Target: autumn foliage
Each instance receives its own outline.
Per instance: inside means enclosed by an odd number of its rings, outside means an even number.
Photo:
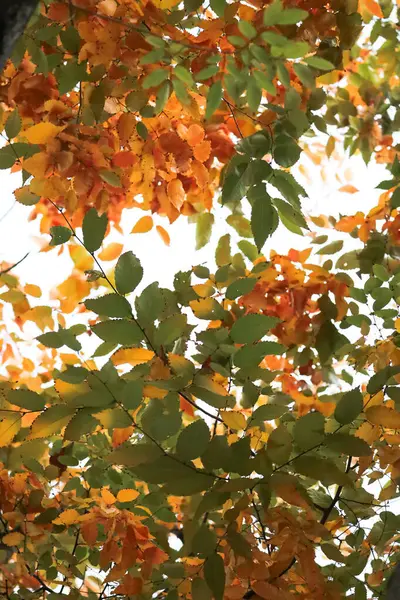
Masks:
[[[26,207],[26,218],[40,225],[41,251],[70,258],[71,271],[44,301],[33,271],[30,282],[18,278],[18,265],[4,262],[0,275],[0,596],[10,600],[114,599],[219,600],[326,600],[380,598],[400,554],[398,505],[400,473],[400,151],[396,137],[400,121],[399,7],[390,0],[250,0],[234,2],[223,0],[42,0],[3,71],[0,82],[1,169],[22,175],[14,199]],[[170,225],[178,219],[195,225],[196,248],[210,247],[209,261],[177,273],[169,290],[150,280],[136,255],[111,236],[124,231],[124,219],[129,210],[138,215],[130,235],[139,240],[155,227],[167,247],[170,243]],[[304,210],[308,182],[336,169],[339,194],[356,195],[358,179],[341,172],[344,156],[361,156],[365,163],[387,168],[376,207],[339,214],[329,205],[321,216]],[[302,250],[273,251],[274,239],[286,232],[307,238]],[[222,234],[215,248],[209,240],[215,230]]]

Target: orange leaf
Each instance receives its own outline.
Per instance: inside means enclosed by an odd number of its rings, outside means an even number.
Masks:
[[[359,5],[359,12],[362,12],[363,9],[370,13],[371,14],[379,18],[383,18],[383,13],[381,8],[376,0],[360,0]]]
[[[109,261],[116,260],[114,259],[118,258],[122,251],[123,247],[123,245],[119,243],[114,242],[109,245],[100,252],[98,256],[100,260]]]
[[[24,536],[22,533],[14,531],[14,532],[7,534],[2,537],[2,543],[6,544],[8,546],[17,546],[24,540]]]
[[[117,496],[117,500],[120,502],[130,502],[134,500],[140,495],[138,491],[133,489],[123,489],[118,492]]]
[[[144,216],[136,223],[131,232],[132,233],[146,233],[150,231],[152,229],[153,225],[153,220],[151,216]]]
[[[167,231],[161,226],[157,225],[156,228],[157,233],[159,234],[163,242],[168,246],[170,245],[170,237]]]
[[[208,140],[204,140],[204,141],[194,147],[193,150],[194,157],[200,162],[202,163],[206,161],[207,161],[210,156],[211,150],[211,144]]]
[[[121,168],[133,166],[137,160],[135,155],[132,152],[128,151],[122,151],[115,154],[112,159],[113,165]]]
[[[53,524],[57,524],[69,525],[80,522],[81,516],[79,512],[78,514],[78,511],[74,509],[68,509],[64,511],[57,517],[57,518],[53,520]]]
[[[57,126],[49,122],[43,122],[35,125],[31,127],[25,131],[21,134],[26,138],[29,143],[34,144],[45,144],[56,137],[59,132],[63,131],[64,127],[62,126]]]
[[[114,448],[117,447],[130,438],[134,430],[133,426],[129,427],[123,428],[116,428],[113,430],[112,437],[112,445]]]
[[[351,184],[346,184],[339,189],[340,192],[343,192],[353,194],[359,192],[358,188],[357,188]]]
[[[32,284],[26,284],[24,287],[24,292],[27,294],[37,298],[41,297],[42,293],[42,292],[39,286]]]
[[[115,503],[117,499],[116,498],[107,488],[103,488],[101,491],[101,496],[103,500],[106,504],[111,505]]]
[[[23,166],[25,170],[35,177],[44,177],[46,173],[49,163],[49,159],[48,155],[44,152],[39,152],[28,158],[23,160]]]
[[[82,524],[80,530],[81,533],[85,541],[89,546],[93,546],[96,542],[98,533],[97,523],[95,521],[91,521]]]
[[[188,129],[186,138],[189,145],[193,147],[194,147],[203,142],[205,133],[203,128],[199,125],[195,124],[192,124]]]
[[[167,191],[168,197],[172,205],[178,210],[180,210],[184,201],[185,197],[185,192],[182,183],[179,179],[173,179],[168,183],[167,187]]]

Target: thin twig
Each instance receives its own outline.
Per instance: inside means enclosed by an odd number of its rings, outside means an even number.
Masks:
[[[27,257],[28,257],[29,253],[28,251],[23,258],[22,258],[17,262],[11,266],[5,269],[0,271],[0,276],[7,273],[23,262]]]

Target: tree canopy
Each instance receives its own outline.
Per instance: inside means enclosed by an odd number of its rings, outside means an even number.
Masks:
[[[398,136],[400,121],[399,7],[389,0],[59,0],[41,0],[2,71],[0,93],[0,170],[21,174],[15,200],[26,207],[26,218],[40,225],[42,252],[70,258],[70,274],[46,296],[34,280],[18,279],[18,266],[4,262],[0,274],[0,596],[10,600],[116,599],[215,600],[325,600],[381,598],[400,555],[398,503],[400,474],[400,170]],[[375,207],[339,214],[329,205],[320,216],[304,209],[308,178],[319,178],[326,169],[337,170],[340,194],[356,194],[358,183],[341,171],[341,157],[354,155],[386,169]],[[168,246],[170,225],[179,219],[192,224],[197,248],[209,248],[209,261],[177,273],[169,289],[149,280],[133,248],[154,227]],[[301,250],[273,251],[274,241],[283,228],[308,240]],[[129,211],[140,215],[124,244],[110,241]],[[222,234],[215,248],[210,240],[213,230]],[[312,163],[307,176],[304,157]]]

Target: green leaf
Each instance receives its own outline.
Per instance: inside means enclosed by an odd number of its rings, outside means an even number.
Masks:
[[[248,238],[252,237],[252,232],[250,222],[248,219],[241,215],[237,214],[232,214],[227,217],[226,222],[232,227],[233,227],[240,237]]]
[[[252,423],[262,423],[262,422],[274,420],[280,417],[284,414],[289,410],[287,406],[272,403],[268,403],[257,408],[253,413],[251,417]]]
[[[32,424],[29,439],[44,438],[48,438],[56,434],[59,434],[63,428],[67,425],[73,416],[76,409],[72,407],[64,405],[55,405],[48,408],[38,416]]]
[[[187,327],[187,318],[185,314],[175,314],[162,321],[159,325],[155,335],[155,339],[157,344],[161,346],[167,346],[175,341],[183,335]]]
[[[61,42],[65,49],[72,54],[76,54],[79,52],[81,41],[79,34],[76,28],[72,26],[70,26],[63,30],[60,31],[60,36]]]
[[[215,255],[215,260],[218,267],[230,264],[232,259],[231,255],[230,242],[230,234],[225,234],[219,239],[216,250]]]
[[[115,343],[127,346],[138,344],[144,337],[144,335],[138,324],[132,320],[124,319],[115,319],[103,321],[92,326],[92,331],[103,341]]]
[[[191,87],[195,85],[195,83],[192,74],[186,68],[181,65],[176,65],[175,69],[174,70],[174,75],[184,83],[188,86]]]
[[[294,442],[303,450],[307,450],[319,444],[324,440],[325,434],[324,427],[325,429],[325,420],[322,414],[318,412],[311,412],[296,420],[294,425],[293,432]]]
[[[99,173],[100,176],[103,181],[114,187],[120,187],[122,186],[121,181],[119,176],[116,172],[107,170],[100,170]],[[96,209],[92,209],[90,210],[94,210]]]
[[[218,543],[217,537],[214,531],[207,526],[206,524],[202,524],[195,534],[193,538],[192,545],[192,552],[201,556],[206,557],[214,553]]]
[[[264,193],[258,194],[252,206],[251,217],[251,227],[255,243],[258,250],[260,252],[267,239],[273,232],[276,227],[276,211],[272,205],[270,196],[269,196],[264,187]]]
[[[221,102],[222,98],[222,85],[220,81],[217,81],[212,84],[208,92],[207,97],[207,102],[205,114],[205,119],[209,120],[218,108]]]
[[[38,203],[41,197],[31,192],[29,188],[25,186],[15,190],[14,194],[17,201],[21,204],[27,206],[32,206]]]
[[[294,25],[301,21],[303,21],[310,15],[307,11],[295,8],[286,9],[278,15],[276,23],[280,25]]]
[[[52,237],[50,244],[52,246],[56,246],[68,242],[72,235],[72,233],[70,229],[66,227],[60,226],[54,226],[50,228],[50,233]]]
[[[325,71],[330,71],[334,69],[335,67],[331,62],[319,56],[315,55],[316,56],[309,57],[304,59],[305,62],[310,66],[316,69],[319,69]]]
[[[276,342],[270,341],[266,341],[251,345],[246,345],[239,349],[234,356],[234,364],[240,368],[253,367],[258,366],[265,356],[272,355],[278,355],[282,354],[286,351],[286,347]]]
[[[282,14],[283,10],[283,6],[281,0],[273,0],[275,1],[268,5],[264,11],[263,18],[263,22],[265,26],[272,26],[278,24],[279,18]]]
[[[299,63],[293,63],[293,69],[296,74],[302,83],[307,87],[311,89],[311,90],[315,88],[315,79],[314,72],[307,65]]]
[[[350,477],[336,466],[334,462],[328,459],[316,457],[317,456],[304,455],[293,461],[293,465],[297,473],[298,473],[306,477],[310,477],[327,485],[335,484],[340,485],[350,485],[351,481]]]
[[[210,3],[211,8],[219,17],[223,17],[226,5],[226,0],[211,0]]]
[[[272,462],[278,465],[285,463],[289,459],[292,448],[292,437],[284,425],[280,425],[270,433],[267,443],[267,453]]]
[[[66,428],[64,434],[64,438],[67,440],[76,441],[80,441],[83,436],[92,433],[99,425],[99,421],[92,416],[92,408],[83,408],[78,411],[75,416],[71,419]]]
[[[98,214],[95,208],[91,208],[84,216],[82,228],[83,232],[83,240],[85,248],[91,253],[93,253],[101,247],[108,224],[108,219],[106,214],[98,215]]]
[[[116,465],[120,465],[132,467],[135,467],[142,464],[150,463],[162,456],[163,452],[159,447],[152,443],[137,443],[133,445],[131,444],[118,448],[109,454],[105,459],[109,463]]]
[[[340,454],[344,454],[357,457],[362,456],[369,456],[372,454],[372,450],[366,441],[360,438],[344,433],[337,433],[326,436],[324,443],[329,449]]]
[[[242,343],[244,344],[258,341],[280,322],[279,318],[258,314],[249,314],[241,317],[233,324],[230,335],[232,339],[235,343]]]
[[[214,221],[214,216],[212,213],[204,212],[197,216],[196,221],[196,250],[198,250],[205,246],[209,241],[211,236],[212,228]]]
[[[272,147],[271,137],[269,133],[263,131],[259,131],[255,133],[240,140],[236,146],[237,151],[241,153],[246,154],[254,158],[262,158],[271,151]]]
[[[191,589],[191,594],[192,600],[212,600],[211,592],[204,579],[200,578],[201,577],[197,577],[192,580]]]
[[[128,301],[123,296],[113,293],[105,296],[93,299],[89,299],[85,301],[86,308],[100,315],[111,317],[127,317],[131,315],[131,307]]]
[[[247,294],[251,292],[257,282],[257,278],[245,277],[237,280],[230,284],[227,288],[226,293],[226,297],[231,300],[234,300],[239,297]]]
[[[144,384],[143,381],[138,381],[128,381],[125,386],[122,393],[121,397],[121,401],[124,407],[128,410],[136,410],[142,402],[143,396],[143,388]]]
[[[143,90],[134,90],[128,94],[125,100],[126,107],[133,112],[137,112],[141,110],[147,103],[149,97],[148,92],[144,92]]]
[[[198,419],[183,429],[178,438],[176,449],[177,455],[186,461],[192,460],[202,455],[206,450],[210,440],[210,433],[209,428],[205,422],[201,419]]]
[[[54,348],[59,348],[63,346],[65,342],[63,336],[58,332],[48,332],[38,336],[36,339],[41,343],[47,347]]]
[[[350,423],[362,412],[363,408],[363,396],[359,388],[354,389],[345,393],[338,402],[334,413],[334,417],[338,422],[342,424],[346,424]]]
[[[204,578],[213,595],[215,600],[223,600],[225,585],[225,573],[224,562],[220,555],[215,553],[208,557],[204,565]]]
[[[22,121],[17,108],[9,115],[5,124],[5,131],[8,138],[11,139],[15,138],[21,130]]]
[[[302,151],[300,147],[293,139],[288,136],[282,135],[278,135],[275,141],[273,153],[273,157],[276,163],[285,168],[293,166],[298,160]]]
[[[157,115],[161,113],[165,106],[170,96],[172,91],[172,87],[171,82],[167,79],[160,87],[157,92],[155,106],[155,111]]]
[[[12,167],[17,159],[18,158],[16,154],[12,151],[13,145],[9,144],[11,145],[4,146],[3,148],[0,148],[0,169],[7,169]]]
[[[400,372],[400,366],[387,366],[379,371],[372,377],[367,385],[367,392],[372,395],[373,395],[380,391],[383,387],[387,385],[389,381],[392,377]]]
[[[158,86],[168,78],[169,74],[168,70],[161,69],[157,69],[153,71],[143,79],[142,84],[143,89],[147,89]]]
[[[117,290],[121,294],[127,294],[132,292],[137,286],[143,278],[143,269],[138,258],[130,251],[123,253],[119,258],[115,270],[115,282]]]
[[[16,390],[11,390],[8,394],[8,401],[12,404],[31,411],[40,411],[44,409],[45,405],[45,398],[35,392],[29,390],[20,389]]]
[[[138,121],[136,125],[136,130],[139,136],[144,140],[146,140],[148,136],[148,132],[147,128],[143,122],[142,121]]]

